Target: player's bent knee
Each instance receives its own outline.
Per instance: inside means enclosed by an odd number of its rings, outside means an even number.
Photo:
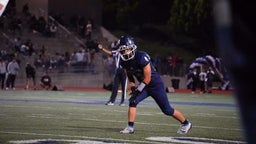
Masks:
[[[167,109],[162,110],[162,112],[166,115],[172,116],[174,113],[174,109],[172,108],[170,109],[167,110]]]
[[[129,107],[136,107],[137,105],[138,104],[134,102],[130,102],[129,105]]]

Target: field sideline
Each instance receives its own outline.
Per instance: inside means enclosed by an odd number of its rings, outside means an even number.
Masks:
[[[172,93],[168,94],[171,104],[176,108],[182,111],[193,124],[191,132],[186,135],[180,135],[176,133],[179,127],[179,123],[175,120],[164,115],[162,113],[153,100],[149,98],[142,102],[138,107],[138,114],[135,126],[135,134],[123,135],[118,132],[125,127],[127,123],[127,106],[118,106],[120,94],[114,106],[107,106],[103,104],[109,99],[110,92],[102,89],[72,89],[65,88],[65,91],[45,91],[41,90],[33,91],[28,91],[17,88],[15,91],[0,91],[0,143],[39,144],[61,144],[75,144],[94,143],[96,144],[109,143],[192,143],[196,144],[200,143],[204,144],[211,143],[245,143],[242,135],[243,131],[240,125],[239,113],[237,113],[237,107],[234,99],[231,93],[223,94],[216,93],[210,94],[190,94],[189,91]]]
[[[100,87],[86,87],[70,86],[63,86],[64,91],[65,90],[72,91],[106,91],[106,90]],[[223,90],[213,89],[213,93],[216,94],[229,94],[231,95],[233,93],[232,90]],[[175,89],[175,92],[180,93],[191,93],[191,90],[189,89]],[[15,89],[19,90],[23,90],[25,86],[23,85],[19,85],[15,87],[17,88]],[[198,88],[196,92],[199,93],[199,92]],[[32,88],[29,89],[32,90]]]

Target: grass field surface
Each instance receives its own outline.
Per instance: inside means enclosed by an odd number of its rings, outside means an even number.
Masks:
[[[245,143],[243,135],[243,130],[240,124],[240,119],[235,100],[231,94],[201,94],[179,93],[167,93],[172,106],[182,111],[187,118],[192,122],[193,127],[189,133],[185,135],[176,134],[180,125],[178,121],[163,114],[151,97],[142,102],[138,106],[138,111],[135,126],[135,134],[120,134],[119,131],[123,129],[127,124],[127,106],[119,106],[120,93],[114,106],[107,106],[105,105],[110,95],[110,91],[44,91],[40,90],[34,91],[17,90],[15,91],[0,91],[0,144],[8,143],[23,144],[84,144],[91,143],[95,144],[112,143],[181,143],[199,144],[218,143],[224,144],[239,143]],[[125,100],[127,105],[129,101]]]

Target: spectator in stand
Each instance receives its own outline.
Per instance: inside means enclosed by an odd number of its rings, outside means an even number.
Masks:
[[[75,55],[76,56],[76,60],[77,64],[80,64],[84,62],[84,56],[85,54],[83,49],[82,49],[78,51],[77,51]]]
[[[30,83],[29,85],[30,80],[32,80],[33,86],[34,91],[36,88],[36,81],[35,77],[36,71],[35,67],[34,67],[29,63],[27,63],[25,68],[26,74],[26,85],[25,89],[28,90],[29,88]]]
[[[85,20],[84,16],[78,15],[78,21],[77,26],[77,30],[81,37],[85,37],[84,36],[85,32],[84,34],[85,24]]]
[[[20,48],[22,44],[21,38],[19,37],[15,37],[13,40],[13,44],[16,52],[17,50],[19,53],[20,49]]]
[[[57,32],[58,28],[56,24],[57,23],[52,22],[54,23],[51,23],[50,28],[51,36],[55,36]]]
[[[47,36],[51,37],[55,37],[56,34],[58,29],[57,24],[56,22],[52,21],[51,22],[50,21],[48,25],[49,27],[49,35]]]
[[[56,69],[57,67],[58,61],[57,63],[57,58],[55,56],[51,56],[50,61],[50,65],[49,69]],[[56,56],[58,56],[57,54]]]
[[[24,55],[27,55],[27,51],[29,48],[26,43],[23,43],[20,47],[19,52]]]
[[[44,17],[42,16],[39,17],[37,23],[38,21],[38,26],[36,30],[40,33],[42,34],[45,33],[46,27],[47,22],[46,21]]]
[[[107,77],[110,78],[112,77],[115,71],[115,63],[114,59],[112,55],[108,55],[105,59],[104,57],[104,63],[103,61],[104,65],[104,69],[105,69],[107,73]],[[112,83],[112,80],[111,81]]]
[[[47,71],[45,72],[44,73],[40,80],[40,86],[45,90],[51,90],[52,88],[52,82],[51,78],[48,73]]]
[[[85,35],[87,40],[91,40],[92,30],[92,24],[91,20],[88,20],[86,26],[86,31]]]
[[[46,49],[45,45],[42,45],[41,50],[40,48],[39,53],[43,56],[47,55],[46,54]]]
[[[179,59],[178,55],[174,54],[171,59],[171,63],[172,73],[173,76],[177,76],[177,67],[176,69],[178,59]]]
[[[95,52],[99,52],[98,45],[96,44],[98,44],[97,40],[89,39],[91,40],[87,40],[86,43],[86,47],[90,49],[90,50],[94,50]]]
[[[5,61],[1,58],[0,59],[0,74],[1,88],[4,89],[4,86],[6,74],[6,65]]]
[[[45,55],[40,54],[35,58],[34,63],[35,67],[37,68],[41,68],[43,66],[44,62],[44,58],[42,57]]]
[[[26,44],[28,47],[28,49],[26,51],[27,55],[30,56],[31,56],[35,53],[34,46],[33,42],[29,39],[28,39],[26,43]]]
[[[65,64],[65,58],[64,54],[59,54],[57,58],[57,62],[56,65],[58,66],[55,66],[59,69],[58,70],[59,73],[63,73],[64,72]]]
[[[22,12],[24,16],[29,16],[30,15],[30,11],[28,3],[25,3],[22,8]]]

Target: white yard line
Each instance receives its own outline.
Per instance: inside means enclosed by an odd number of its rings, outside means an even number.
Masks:
[[[80,136],[64,135],[53,134],[37,133],[33,133],[17,132],[12,132],[4,131],[0,131],[0,133],[8,134],[12,134],[27,135],[42,136],[60,137],[67,138],[71,138],[86,139],[92,140],[107,141],[125,142],[143,143],[158,144],[160,143],[158,142],[142,141],[136,140],[130,140],[118,139],[106,138],[92,137],[84,136]]]

